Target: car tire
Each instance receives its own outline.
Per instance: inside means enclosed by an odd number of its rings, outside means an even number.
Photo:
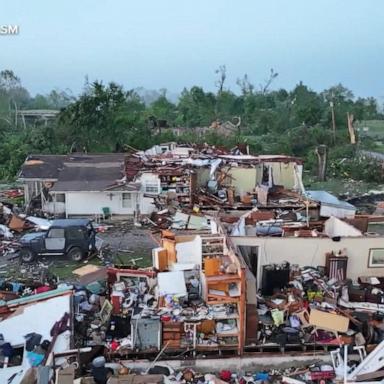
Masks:
[[[22,248],[20,251],[20,257],[22,262],[26,263],[30,263],[34,261],[35,257],[35,255],[33,251],[27,248]]]
[[[70,249],[67,254],[70,259],[77,262],[82,260],[84,255],[83,256],[83,251],[78,247],[74,247]]]

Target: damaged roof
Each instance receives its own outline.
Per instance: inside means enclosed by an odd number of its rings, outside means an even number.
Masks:
[[[28,156],[23,165],[19,174],[19,179],[34,179],[51,180],[58,181],[51,190],[56,192],[77,191],[102,191],[109,187],[116,185],[117,181],[124,177],[123,171],[125,154],[120,153],[114,154],[89,154],[76,153],[67,155],[32,155]]]
[[[59,176],[58,180],[50,191],[56,192],[79,191],[102,191],[116,184],[118,180],[122,179],[124,175],[121,167],[117,166],[100,167],[97,163],[92,166],[71,166],[65,165]]]
[[[281,155],[255,155],[257,156],[249,155],[218,155],[218,157],[223,159],[237,161],[253,163],[252,162],[258,163],[265,162],[284,162],[282,163],[294,162],[301,165],[303,163],[302,159],[293,156]]]
[[[101,168],[102,163],[106,168],[109,164],[110,167],[116,167],[117,163],[123,165],[125,154],[121,153],[105,154],[92,154],[74,153],[67,155],[56,155],[34,154],[28,156],[22,166],[19,175],[19,179],[33,179],[56,180],[58,179],[65,165],[68,166],[75,166],[81,164],[88,167],[93,166]]]
[[[308,190],[307,189],[306,194],[309,198],[322,204],[324,204],[338,208],[339,208],[356,211],[356,207],[349,203],[345,201],[340,200],[335,196],[325,191],[317,190]]]
[[[19,179],[44,179],[57,180],[60,172],[67,157],[66,155],[29,155],[26,159],[21,168],[19,175]]]

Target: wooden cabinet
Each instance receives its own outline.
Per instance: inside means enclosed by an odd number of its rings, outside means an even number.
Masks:
[[[175,322],[170,321],[166,322],[162,322],[162,344],[163,346],[167,345],[167,348],[171,348],[169,349],[176,348],[174,349],[180,348],[183,329],[183,323],[179,322]]]
[[[245,333],[245,283],[244,270],[241,266],[237,258],[229,253],[226,245],[224,236],[208,236],[202,238],[203,273],[204,299],[209,306],[232,305],[236,308],[233,314],[226,314],[218,318],[214,317],[216,323],[215,330],[218,346],[215,348],[222,349],[232,349],[237,350],[240,355],[242,351]],[[230,264],[235,268],[236,273],[224,273]],[[219,262],[219,267],[215,263]]]
[[[168,268],[168,253],[166,249],[164,248],[154,248],[152,251],[152,257],[153,265],[157,270],[161,272],[167,270]]]

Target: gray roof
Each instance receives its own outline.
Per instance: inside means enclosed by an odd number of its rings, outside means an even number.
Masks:
[[[64,161],[67,159],[67,155],[29,155],[26,159],[22,166],[19,174],[19,178],[24,179],[57,179],[61,170],[63,166]]]
[[[28,156],[21,169],[18,178],[23,179],[57,180],[54,185],[51,191],[55,192],[78,191],[102,191],[116,185],[118,180],[121,180],[124,176],[124,162],[125,154],[120,153],[114,154],[80,154],[76,153],[68,155],[32,155]]]
[[[356,207],[349,203],[338,199],[337,197],[325,191],[319,191],[313,190],[311,191],[307,190],[306,192],[306,196],[312,200],[319,202],[320,204],[324,204],[326,205],[344,209],[352,210],[356,210]]]
[[[51,189],[51,191],[61,192],[70,191],[102,191],[116,184],[118,180],[123,179],[123,172],[122,165],[118,164],[114,166],[108,166],[104,163],[101,163],[102,165],[96,163],[91,166],[71,166],[65,165],[59,176],[59,180],[54,185]]]
[[[75,153],[67,155],[56,155],[34,154],[28,156],[21,168],[19,175],[19,179],[39,179],[43,180],[52,179],[58,179],[59,175],[65,166],[78,166],[91,167],[95,166],[102,167],[118,167],[123,166],[124,162],[125,154],[121,153],[103,154],[92,154]]]

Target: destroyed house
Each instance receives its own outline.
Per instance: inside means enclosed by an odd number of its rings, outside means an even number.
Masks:
[[[287,213],[278,217],[275,212],[260,211],[255,209],[229,223],[228,216],[224,218],[227,230],[230,234],[232,241],[238,248],[244,257],[253,267],[253,271],[257,279],[257,285],[260,289],[264,284],[266,269],[286,263],[300,267],[308,266],[315,268],[319,266],[326,267],[328,255],[343,255],[339,259],[335,256],[334,262],[337,268],[338,277],[348,278],[356,282],[362,276],[381,276],[384,272],[384,265],[374,255],[384,253],[384,239],[382,235],[368,231],[369,222],[375,222],[375,217],[357,216],[339,218],[335,216],[323,217],[308,221],[303,216],[299,217],[292,213],[290,217]]]
[[[343,202],[338,203],[327,195],[326,199],[311,200],[304,198],[289,210],[286,205],[282,211],[281,206],[255,208],[250,211],[219,211],[205,212],[206,217],[199,213],[177,212],[168,220],[160,219],[166,212],[158,213],[156,224],[164,229],[161,247],[154,250],[154,266],[158,269],[169,268],[169,259],[175,260],[174,249],[183,249],[177,242],[193,238],[196,246],[190,248],[189,254],[192,258],[193,250],[200,250],[200,245],[196,239],[201,236],[203,253],[202,284],[229,279],[229,265],[218,239],[222,237],[240,263],[244,281],[241,300],[244,313],[242,320],[242,351],[275,351],[335,348],[343,344],[353,345],[360,342],[361,325],[368,326],[369,319],[373,318],[376,312],[384,310],[384,291],[383,236],[369,232],[369,223],[381,219],[373,216],[350,215],[354,207]],[[212,298],[225,301],[231,294],[231,287],[219,284],[208,290],[208,301]],[[374,336],[373,329],[363,332],[364,338],[378,343],[384,339]],[[334,205],[331,213],[329,205],[323,211],[321,202]],[[178,264],[188,260],[181,259],[171,267],[179,269]],[[216,332],[212,331],[207,336],[211,341]],[[212,280],[208,277],[212,266],[214,270]],[[278,234],[272,227],[281,228]],[[340,214],[340,219],[331,214]],[[219,344],[228,341],[219,339]],[[197,330],[197,340],[201,337]]]
[[[39,370],[39,377],[42,378],[50,375],[52,365],[59,366],[67,361],[62,356],[67,356],[67,352],[73,347],[73,296],[71,287],[63,287],[7,301],[0,300],[0,311],[1,317],[0,322],[1,346],[0,382],[16,384],[30,382],[34,382],[34,370]]]
[[[263,155],[258,156],[242,155],[235,147],[233,155],[228,151],[211,147],[164,147],[160,145],[143,152],[136,152],[127,162],[136,164],[140,161],[140,166],[135,168],[135,174],[130,176],[133,180],[142,183],[146,199],[155,198],[155,204],[158,209],[192,206],[197,203],[201,209],[220,207],[229,209],[248,208],[253,206],[266,204],[268,189],[272,192],[281,191],[293,192],[295,196],[303,190],[301,178],[302,174],[302,161],[294,157],[285,156]],[[127,173],[131,167],[126,166]]]
[[[156,272],[121,268],[109,268],[108,278],[110,301],[112,305],[110,321],[115,327],[115,335],[119,335],[117,342],[120,346],[111,351],[113,356],[127,356],[139,353],[156,353],[163,349],[170,353],[177,354],[183,351],[189,351],[194,355],[201,353],[220,353],[226,351],[239,355],[243,353],[246,333],[246,291],[245,264],[238,258],[224,235],[205,230],[201,231],[178,232],[163,231],[160,247],[153,249],[153,265]]]
[[[242,209],[265,204],[268,192],[293,191],[298,194],[303,189],[301,181],[302,163],[299,159],[287,156],[261,156],[242,155],[238,147],[231,151],[208,146],[181,146],[174,143],[166,143],[131,154],[86,154],[54,155],[29,155],[20,169],[18,178],[24,185],[25,202],[29,210],[40,209],[44,212],[55,216],[80,216],[149,214],[168,206],[172,209],[179,207],[190,207],[197,203],[202,209],[219,206],[231,209]]]
[[[356,214],[356,208],[350,203],[342,201],[325,191],[304,191],[300,194],[271,188],[268,192],[266,203],[245,212],[228,211],[219,213],[218,218],[256,277],[258,289],[262,287],[264,278],[265,269],[273,265],[280,265],[286,262],[292,265],[316,267],[326,265],[326,254],[345,254],[347,262],[344,262],[342,275],[356,281],[361,276],[366,276],[384,273],[384,264],[376,263],[375,267],[371,262],[372,253],[378,252],[383,246],[383,236],[370,230],[370,223],[374,223],[378,218],[374,216]]]

